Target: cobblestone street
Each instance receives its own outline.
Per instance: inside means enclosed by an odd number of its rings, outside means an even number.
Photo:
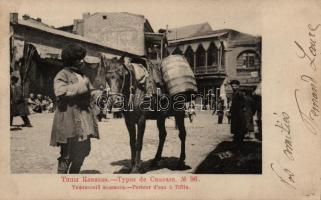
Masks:
[[[229,133],[229,126],[225,117],[223,124],[217,124],[217,115],[212,116],[210,111],[199,111],[191,124],[187,117],[185,121],[187,133],[186,146],[186,169],[182,170],[174,170],[171,166],[175,165],[180,153],[180,142],[173,118],[166,119],[167,137],[163,153],[163,166],[156,169],[148,169],[151,160],[154,156],[156,152],[158,144],[158,131],[156,125],[156,121],[151,120],[147,121],[142,154],[142,168],[146,168],[146,173],[192,173],[195,169],[219,143],[226,141],[230,141],[232,137]],[[57,157],[59,157],[59,148],[49,146],[53,114],[44,113],[29,115],[33,126],[32,128],[17,128],[11,130],[11,173],[24,173],[47,174],[56,173],[57,167]],[[85,161],[81,173],[126,173],[126,169],[129,165],[130,154],[129,139],[127,130],[123,119],[106,119],[99,123],[99,127],[101,140],[92,139],[92,149],[90,154]],[[14,119],[14,124],[18,125],[23,123],[19,117]]]

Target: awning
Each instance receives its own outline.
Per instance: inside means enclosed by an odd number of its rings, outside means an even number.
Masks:
[[[22,40],[18,40],[20,39],[13,38],[12,42],[14,57],[15,61],[19,61],[23,56],[25,42]]]
[[[144,35],[146,40],[155,42],[159,42],[159,45],[164,38],[165,40],[165,38],[164,34],[159,33],[155,33],[145,32]]]
[[[61,59],[61,51],[62,51],[61,49],[48,46],[40,44],[33,43],[29,43],[31,44],[36,48],[38,53],[41,58],[52,58]]]
[[[102,53],[101,54],[104,58],[111,59],[116,57],[118,60],[120,57],[120,56],[112,54]]]
[[[89,64],[96,64],[100,63],[101,59],[97,57],[91,56],[86,56],[84,59],[85,62]]]
[[[50,58],[61,59],[61,55],[62,49],[48,46],[40,44],[34,43],[29,43],[31,44],[35,47],[38,53],[41,58]],[[84,59],[85,62],[89,64],[96,64],[100,63],[100,58],[95,56],[86,55],[86,56]]]

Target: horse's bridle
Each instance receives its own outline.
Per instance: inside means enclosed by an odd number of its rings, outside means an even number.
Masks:
[[[123,79],[122,86],[119,93],[112,93],[107,90],[107,96],[122,96],[124,92],[125,85],[126,79],[126,73],[123,73]],[[124,65],[123,66],[127,72],[128,72],[130,77],[129,84],[130,84],[129,89],[129,96],[131,99],[132,93],[133,95],[133,91],[132,76],[130,70]],[[111,70],[106,73],[114,73],[117,71],[115,70]]]

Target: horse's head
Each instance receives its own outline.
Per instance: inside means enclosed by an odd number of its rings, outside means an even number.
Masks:
[[[113,102],[119,101],[119,97],[124,94],[126,85],[125,86],[125,81],[127,73],[128,73],[127,70],[124,65],[121,61],[115,58],[111,59],[105,60],[106,72],[105,78],[110,88],[110,94],[112,98]]]

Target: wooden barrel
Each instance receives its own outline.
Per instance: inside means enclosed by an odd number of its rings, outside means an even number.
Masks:
[[[195,77],[193,72],[189,64],[185,58],[183,56],[179,55],[170,55],[163,60],[161,64],[161,70],[166,87],[168,91],[171,96],[179,94],[188,94],[197,93],[197,87]]]

